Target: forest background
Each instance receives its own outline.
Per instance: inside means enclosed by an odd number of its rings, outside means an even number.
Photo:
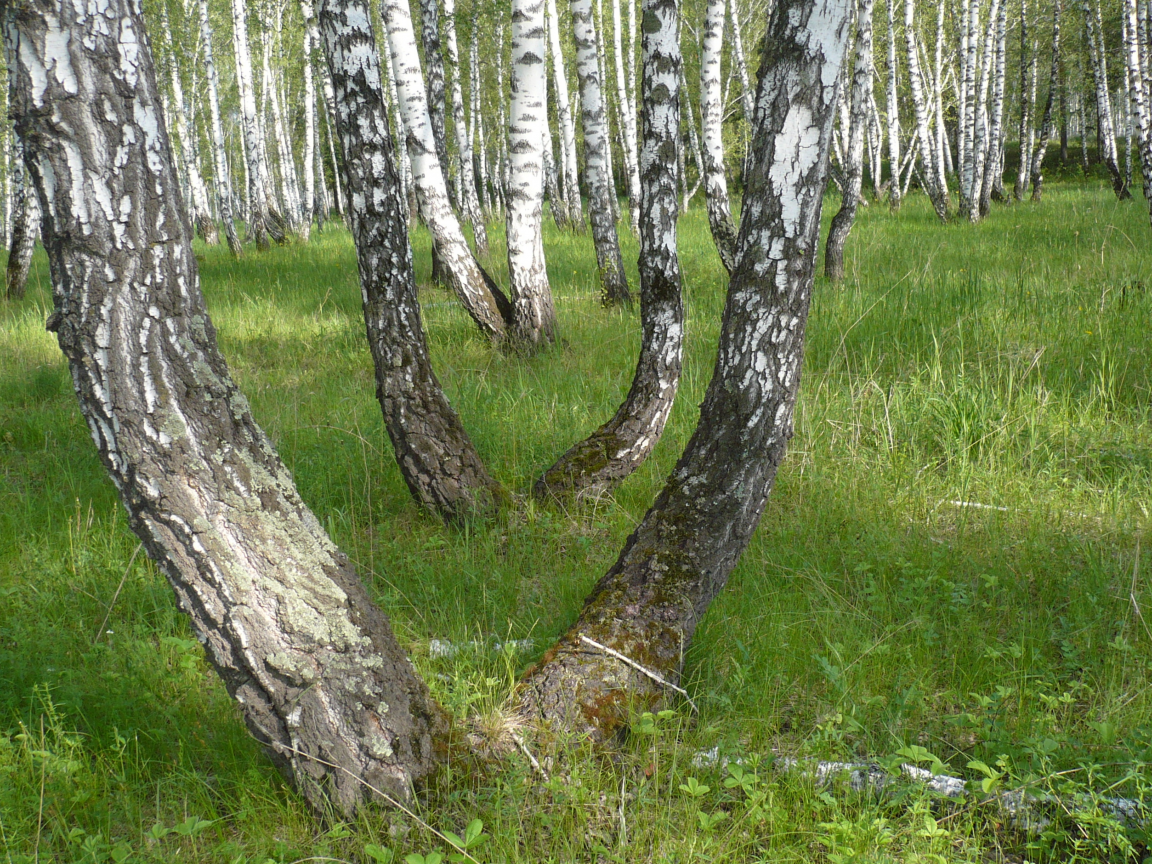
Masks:
[[[1147,210],[1114,194],[1100,127],[1112,122],[1122,173],[1130,169],[1122,143],[1138,132],[1123,108],[1102,122],[1082,9],[1067,16],[1044,200],[993,207],[982,225],[940,224],[927,198],[914,193],[895,214],[883,203],[882,168],[850,242],[845,281],[818,281],[796,437],[760,532],[692,644],[685,683],[702,712],[648,718],[614,761],[577,758],[543,782],[526,763],[443,781],[430,791],[425,819],[459,834],[477,817],[488,839],[474,853],[489,860],[973,859],[986,857],[1132,860],[1145,854],[1142,828],[1121,823],[1108,801],[1144,796],[1150,747],[1147,593],[1140,542],[1149,512]],[[0,409],[5,503],[0,528],[0,812],[8,860],[377,860],[450,850],[447,843],[393,812],[367,811],[353,822],[319,825],[273,772],[243,729],[161,579],[136,548],[76,411],[59,351],[42,327],[51,303],[45,261],[35,258],[26,298],[3,307]],[[335,216],[308,240],[235,259],[223,246],[197,246],[208,300],[234,371],[314,509],[369,582],[440,701],[465,723],[498,725],[519,672],[555,639],[655,493],[691,430],[710,366],[726,279],[701,210],[688,209],[680,238],[690,325],[683,389],[658,450],[617,493],[571,511],[525,502],[500,518],[449,529],[420,512],[395,471],[373,400],[351,241]],[[600,307],[590,239],[550,224],[544,241],[564,344],[530,359],[496,354],[449,295],[429,286],[421,295],[436,366],[492,472],[517,491],[618,402],[628,383],[638,340],[633,312]],[[782,766],[786,757],[946,762],[948,772],[1060,798],[1040,824],[1020,825],[993,802],[943,808],[925,790],[905,789],[896,801],[829,790]],[[274,141],[278,99],[286,149],[273,149],[279,197],[302,158],[303,27],[298,6],[250,9],[256,55],[268,46],[261,115]],[[182,169],[211,176],[203,75],[192,8],[146,7],[161,70],[174,59],[191,136]],[[234,80],[230,79],[231,9],[210,5],[233,189],[246,189]],[[1035,45],[1007,39],[1005,111],[1018,116],[1051,39],[1051,9],[1031,10]],[[485,135],[490,156],[486,206],[499,212],[503,92],[498,61],[475,66]],[[460,40],[481,57],[502,57],[498,8],[457,9]],[[740,73],[726,52],[728,174],[738,191],[744,134]],[[317,88],[318,187],[340,208],[322,86]],[[1123,55],[1122,6],[1098,8],[1106,59]],[[688,101],[697,105],[694,22],[704,11],[684,7]],[[634,274],[626,179],[617,177],[626,263]],[[898,86],[905,153],[916,123],[905,79]],[[413,231],[420,284],[430,286],[429,237]],[[5,232],[12,223],[20,178],[5,170]],[[491,221],[491,271],[502,280],[501,227]],[[738,19],[751,46],[764,10],[740,9]],[[877,20],[877,81],[887,74],[884,21]],[[700,175],[685,128],[686,193]],[[956,130],[956,105],[940,87],[945,130]],[[1008,177],[1022,147],[1004,137]],[[946,51],[957,43],[956,16],[948,10]],[[929,46],[936,21],[924,13],[919,25]],[[881,90],[875,126],[890,129]],[[614,164],[627,161],[617,131]],[[1130,104],[1120,84],[1112,104]]]

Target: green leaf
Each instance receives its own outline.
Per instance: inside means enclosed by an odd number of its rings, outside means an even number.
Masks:
[[[380,846],[376,844],[366,844],[363,849],[364,853],[380,864],[389,864],[393,859],[394,852],[389,848]]]
[[[145,833],[146,837],[158,842],[162,840],[173,831],[161,823],[157,822]]]
[[[464,838],[466,847],[471,848],[483,842],[485,838],[483,834],[483,821],[477,818],[471,821],[466,828]]]
[[[704,796],[710,791],[710,787],[699,783],[695,777],[689,777],[685,784],[680,784],[679,789],[686,794],[692,797],[697,798]]]

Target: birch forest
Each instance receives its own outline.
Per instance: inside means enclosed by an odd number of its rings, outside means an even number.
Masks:
[[[968,864],[1152,862],[1152,122],[1152,0],[0,0],[5,59],[0,126],[0,224],[7,282],[0,296],[0,863],[386,864],[766,862]]]

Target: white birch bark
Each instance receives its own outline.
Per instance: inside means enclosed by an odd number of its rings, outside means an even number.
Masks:
[[[709,227],[721,261],[729,275],[735,264],[736,229],[731,217],[726,176],[722,129],[724,108],[721,91],[721,66],[726,0],[708,0],[707,4],[700,63],[700,92],[704,161],[703,172]]]
[[[741,104],[744,117],[745,141],[749,142],[748,133],[754,121],[755,101],[753,90],[751,86],[746,57],[743,46],[743,39],[740,19],[739,0],[728,0],[728,19],[732,37],[732,45],[731,62],[736,71],[741,88]],[[746,176],[748,167],[748,155],[751,151],[750,147],[746,147],[746,156],[741,174]]]
[[[937,163],[932,145],[933,139],[929,126],[929,108],[924,91],[919,61],[915,24],[915,0],[905,0],[905,12],[904,23],[911,96],[914,108],[925,191],[929,197],[938,218],[942,221],[947,221],[948,215],[947,189],[939,187],[937,173]]]
[[[1002,0],[991,0],[985,35],[982,44],[979,66],[979,82],[978,91],[973,101],[975,119],[972,148],[972,183],[966,216],[972,222],[977,222],[981,217],[980,209],[987,162],[990,155],[988,97],[996,51],[995,29]]]
[[[546,35],[544,15],[545,0],[513,0],[511,40],[511,94],[508,131],[509,177],[507,186],[508,206],[506,217],[509,279],[512,308],[512,335],[523,349],[530,350],[552,343],[556,337],[555,313],[545,263],[542,239],[542,210],[544,187],[543,143],[547,132],[546,99]]]
[[[979,203],[979,214],[982,219],[989,212],[991,199],[995,195],[999,199],[1003,197],[1003,188],[1002,184],[1004,129],[1003,121],[1006,67],[1006,27],[1007,3],[1002,0],[996,19],[996,25],[992,74],[992,91],[988,131],[987,158]]]
[[[961,114],[958,134],[960,169],[959,195],[961,215],[967,217],[971,213],[975,176],[975,131],[978,112],[976,102],[981,0],[964,0],[964,9],[967,13],[963,18],[962,25],[963,29],[962,80],[960,85],[961,99]]]
[[[889,161],[891,176],[889,192],[889,199],[891,210],[898,211],[901,205],[902,193],[900,180],[901,168],[901,132],[899,112],[899,77],[895,7],[898,0],[887,0],[888,39],[887,44],[887,80],[886,103],[889,151]]]
[[[1062,0],[1055,0],[1053,10],[1053,22],[1052,53],[1049,78],[1049,87],[1041,126],[1040,137],[1036,150],[1030,161],[1032,190],[1031,198],[1034,202],[1041,200],[1043,184],[1043,164],[1049,142],[1054,131],[1054,110],[1059,83],[1061,53],[1060,39],[1062,11]]]
[[[280,193],[283,204],[283,215],[286,229],[295,234],[300,233],[301,209],[297,174],[291,146],[287,138],[282,105],[276,75],[273,71],[272,56],[275,37],[278,42],[283,30],[283,7],[278,4],[273,19],[275,27],[266,26],[263,59],[263,72],[273,120],[273,133],[276,143],[280,180]]]
[[[1106,166],[1112,179],[1114,192],[1120,200],[1128,199],[1130,195],[1119,167],[1111,99],[1108,86],[1107,63],[1099,7],[1094,8],[1090,0],[1081,0],[1086,24],[1097,109],[1096,113],[1100,139],[1103,147],[1100,155]]]
[[[317,212],[316,177],[316,94],[313,61],[313,49],[318,46],[318,30],[311,0],[300,0],[299,4],[304,25],[303,42],[303,101],[305,134],[302,171],[304,180],[303,199],[301,203],[302,216],[299,228],[300,235],[305,241],[309,239],[313,220]]]
[[[399,166],[401,181],[405,191],[405,218],[410,219],[414,208],[410,205],[417,198],[412,173],[411,160],[406,142],[405,127],[398,92],[397,78],[390,49],[383,50],[384,64],[387,74],[390,101],[393,111],[393,119],[399,157]]]
[[[1152,222],[1152,197],[1148,194],[1152,181],[1148,176],[1152,171],[1152,108],[1149,104],[1145,75],[1148,47],[1140,37],[1141,29],[1139,6],[1144,5],[1138,0],[1124,0],[1125,32],[1125,59],[1130,88],[1129,95],[1135,122],[1137,143],[1140,156],[1146,201]]]
[[[621,11],[620,4],[622,0],[609,0],[612,10],[614,59],[618,114],[620,121],[619,126],[628,187],[629,207],[632,232],[638,235],[639,227],[640,187],[637,140],[636,134],[637,120],[633,103],[629,96],[627,88],[627,76],[624,65]]]
[[[578,180],[578,175],[575,127],[560,34],[560,24],[556,0],[547,0],[547,16],[554,85],[556,96],[556,111],[561,134],[562,169],[564,180],[563,186],[570,224],[579,231],[584,231],[584,218]]]
[[[475,180],[472,168],[472,151],[465,117],[462,81],[462,70],[457,42],[455,0],[443,0],[443,26],[448,59],[447,70],[450,76],[453,123],[460,162],[458,181],[461,193],[460,198],[461,210],[465,218],[472,226],[477,254],[483,257],[488,255],[489,247],[486,228],[475,185]]]
[[[506,333],[507,309],[503,295],[479,265],[468,246],[459,222],[452,209],[429,114],[419,56],[407,0],[381,0],[381,16],[384,21],[397,88],[397,97],[404,123],[405,136],[421,215],[429,227],[449,284],[483,333],[493,340],[501,341]]]

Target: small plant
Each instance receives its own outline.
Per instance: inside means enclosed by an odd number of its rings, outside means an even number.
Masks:
[[[483,831],[483,822],[477,817],[468,824],[462,838],[450,831],[443,832],[445,838],[459,851],[449,854],[449,860],[453,862],[462,862],[466,860],[465,852],[471,852],[487,841],[487,836]]]
[[[394,853],[390,848],[371,843],[365,845],[363,851],[368,856],[379,864],[389,864],[393,861]]]

